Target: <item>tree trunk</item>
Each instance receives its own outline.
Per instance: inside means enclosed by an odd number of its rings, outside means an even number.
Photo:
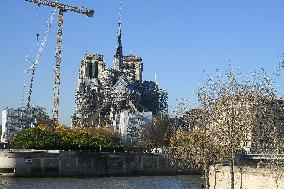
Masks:
[[[210,185],[209,184],[209,167],[207,163],[207,160],[205,160],[204,169],[204,178],[205,184],[204,182],[205,187],[204,185],[205,189],[209,189]]]
[[[230,130],[230,150],[231,152],[230,157],[231,155],[230,160],[230,167],[231,183],[231,189],[234,189],[234,146],[233,142],[232,127]]]
[[[231,155],[230,160],[231,158],[230,163],[230,167],[231,183],[231,189],[234,189],[234,135],[233,137],[234,133],[235,119],[235,113],[234,104],[232,100],[234,99],[231,99],[232,116],[232,121],[230,127],[230,145]]]
[[[204,132],[204,136],[203,151],[203,158],[204,174],[204,182],[205,180],[204,187],[205,189],[209,189],[210,185],[209,184],[209,171],[208,160],[207,145],[207,129],[205,125]]]
[[[231,154],[232,152],[231,157],[230,168],[231,182],[231,189],[234,189],[234,159],[233,155],[234,157],[233,153],[233,149],[232,151]]]

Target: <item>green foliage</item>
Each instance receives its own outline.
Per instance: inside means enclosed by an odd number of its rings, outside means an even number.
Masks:
[[[87,128],[70,129],[60,126],[53,130],[49,128],[42,125],[40,125],[37,127],[28,129],[20,132],[11,140],[11,144],[13,148],[28,149],[47,149],[82,150],[98,150],[102,149],[104,151],[120,150],[121,148],[118,141],[117,137],[114,137],[109,134],[96,132],[96,130],[86,129]]]

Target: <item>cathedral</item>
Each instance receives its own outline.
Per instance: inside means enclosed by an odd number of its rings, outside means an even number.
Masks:
[[[103,55],[97,54],[85,54],[81,63],[78,76],[78,82],[75,97],[76,107],[75,112],[72,118],[72,126],[77,127],[81,126],[88,127],[92,127],[103,126],[112,127],[122,133],[132,130],[128,127],[136,125],[135,131],[143,125],[151,123],[152,117],[167,111],[167,91],[159,89],[158,85],[156,81],[143,81],[143,65],[141,56],[127,55],[123,55],[122,44],[122,25],[120,20],[117,26],[119,26],[117,36],[117,46],[114,56],[112,68],[106,68],[106,66]],[[132,133],[131,136],[136,135]]]

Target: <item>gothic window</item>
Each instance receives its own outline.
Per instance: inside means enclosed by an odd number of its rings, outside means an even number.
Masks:
[[[88,63],[88,77],[91,78],[92,78],[93,74],[92,63]]]
[[[97,78],[98,78],[98,63],[96,61],[95,66],[95,70],[94,77]]]

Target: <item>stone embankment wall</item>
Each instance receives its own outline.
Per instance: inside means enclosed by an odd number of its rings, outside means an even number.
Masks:
[[[278,172],[263,168],[255,168],[245,167],[239,168],[241,167],[236,167],[234,168],[235,176],[235,188],[244,189],[284,189],[284,172]],[[228,189],[231,187],[230,184],[230,167],[228,166],[216,166],[210,168],[209,183],[210,181],[210,189]]]
[[[181,174],[193,174],[198,172],[190,170],[185,170],[181,171],[177,168],[170,166],[163,156],[155,154],[131,153],[109,153],[85,151],[42,151],[0,150],[0,173],[10,172],[12,175],[22,177],[30,177],[61,176],[95,176],[118,175],[136,175]]]

